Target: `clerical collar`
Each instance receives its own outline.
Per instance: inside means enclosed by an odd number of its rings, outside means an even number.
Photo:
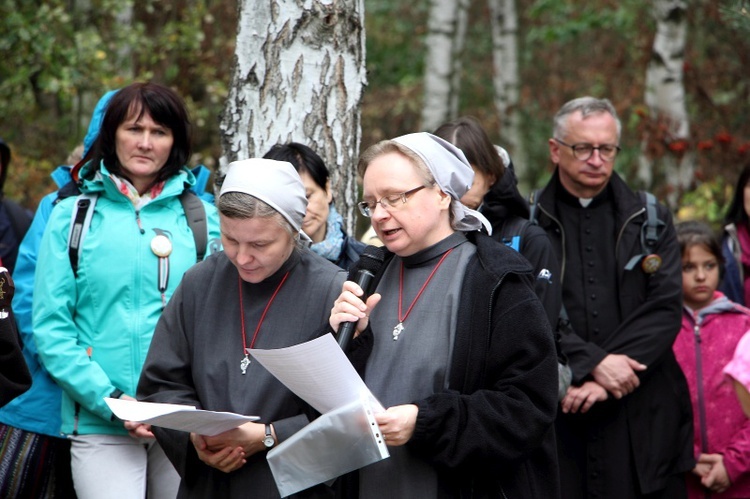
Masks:
[[[584,203],[585,198],[580,198],[572,194],[563,186],[558,177],[557,181],[558,183],[557,195],[560,201],[561,201],[568,205],[579,208],[588,209],[594,208],[611,199],[611,185],[608,183],[606,187],[598,194],[592,198],[588,198],[588,202]]]
[[[462,231],[457,231],[437,243],[414,254],[401,258],[406,268],[411,268],[420,266],[442,256],[445,252],[462,244],[468,241]]]

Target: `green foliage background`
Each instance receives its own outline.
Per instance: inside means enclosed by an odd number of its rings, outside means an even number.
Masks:
[[[218,124],[230,79],[237,19],[237,0],[0,0],[0,117],[0,134],[12,147],[14,156],[5,193],[32,208],[53,186],[47,176],[83,138],[93,106],[102,93],[140,79],[152,79],[175,87],[186,100],[194,123],[195,161],[213,166],[220,155]],[[654,190],[663,196],[675,188],[665,184],[659,168],[663,159],[695,150],[699,168],[690,191],[677,193],[685,214],[718,222],[740,169],[750,162],[750,37],[746,2],[741,0],[689,1],[685,80],[692,131],[692,140],[680,144],[667,134],[665,124],[651,121],[643,104],[645,72],[651,53],[655,27],[648,2],[635,0],[575,2],[571,0],[517,0],[521,81],[520,112],[528,151],[529,185],[540,185],[551,172],[546,145],[552,115],[567,99],[586,94],[611,98],[623,120],[623,151],[616,168],[632,181],[644,137],[648,138],[646,150],[655,159],[657,184]],[[366,15],[368,87],[362,100],[363,149],[381,139],[419,130],[428,1],[365,0]],[[484,1],[472,0],[463,68],[460,113],[478,116],[496,142],[500,141],[499,121],[493,105],[489,11]],[[131,8],[131,19],[122,19],[126,8]]]

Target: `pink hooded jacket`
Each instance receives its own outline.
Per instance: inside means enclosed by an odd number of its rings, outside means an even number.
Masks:
[[[744,414],[731,384],[723,373],[723,368],[732,358],[737,343],[750,328],[750,310],[729,300],[721,292],[716,292],[711,304],[695,312],[685,307],[683,311],[682,328],[673,345],[675,355],[687,379],[692,401],[694,420],[694,450],[696,458],[702,453],[718,453],[723,455],[724,464],[732,484],[724,493],[711,495],[712,498],[750,498],[750,421]],[[689,498],[703,499],[707,491],[696,476],[690,473],[688,477]]]

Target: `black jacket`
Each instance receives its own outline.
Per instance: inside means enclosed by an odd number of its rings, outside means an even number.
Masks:
[[[463,281],[448,390],[414,402],[419,408],[414,434],[407,445],[439,470],[440,497],[556,498],[560,494],[553,423],[557,404],[557,363],[551,330],[542,306],[532,289],[532,277],[529,263],[514,251],[479,233],[471,233],[466,235],[477,247],[476,255],[469,262]],[[361,374],[374,342],[373,331],[368,327],[353,343],[351,360]],[[386,262],[394,256],[388,252]]]
[[[6,318],[0,318],[0,408],[29,389],[31,385],[31,376],[24,358],[14,316],[10,313]]]
[[[14,283],[9,271],[3,270],[0,274],[0,407],[4,406],[13,399],[29,389],[32,381],[22,350],[21,340],[18,331],[15,318],[11,309],[11,304],[15,289]]]
[[[0,137],[0,259],[3,265],[12,274],[14,270],[20,244],[26,233],[31,223],[33,215],[30,211],[22,207],[15,202],[5,198],[4,193],[4,185],[7,177],[11,155],[10,149]]]
[[[586,341],[572,330],[562,338],[563,351],[568,357],[574,376],[574,383],[581,383],[608,353],[624,354],[647,365],[647,370],[638,373],[641,383],[635,391],[619,400],[610,400],[604,403],[623,404],[626,412],[632,451],[642,492],[647,493],[663,488],[668,477],[693,468],[692,443],[692,414],[687,384],[672,351],[672,344],[681,327],[682,290],[681,257],[670,212],[665,206],[657,205],[658,218],[666,224],[660,235],[655,252],[662,258],[662,265],[654,274],[646,274],[639,264],[629,271],[624,268],[632,257],[642,253],[640,234],[646,217],[644,205],[637,194],[631,190],[617,174],[613,173],[609,183],[615,206],[617,281],[610,284],[618,290],[621,321],[614,333],[599,341]],[[560,225],[555,206],[558,189],[562,189],[557,172],[537,198],[539,225],[546,231],[560,260],[562,280],[566,278],[564,242],[566,230]],[[614,450],[608,458],[615,467],[618,459],[628,459],[629,450],[620,453]]]
[[[517,181],[511,165],[500,179],[490,189],[485,196],[480,211],[491,223],[493,229],[492,238],[503,243],[507,235],[520,235],[520,244],[517,250],[531,263],[536,277],[534,288],[542,303],[552,326],[556,328],[561,307],[561,282],[558,261],[551,244],[544,230],[530,222],[519,224],[518,220],[528,220],[530,214],[528,204],[517,189]],[[516,234],[515,227],[523,228]]]

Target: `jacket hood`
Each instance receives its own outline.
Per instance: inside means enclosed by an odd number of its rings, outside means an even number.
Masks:
[[[199,197],[212,204],[214,203],[214,194],[206,190],[208,185],[211,173],[210,169],[203,165],[199,165],[191,169],[191,171],[195,178],[195,182],[190,189]]]
[[[0,195],[2,195],[3,190],[5,182],[7,177],[7,173],[11,157],[11,151],[9,147],[1,137],[0,139],[0,160],[1,164],[0,173]]]
[[[93,112],[86,135],[83,142],[84,147],[83,156],[87,154],[98,137],[104,115],[110,100],[119,90],[113,90],[104,94],[97,103]]]
[[[684,305],[687,315],[699,324],[703,324],[709,316],[725,313],[741,313],[750,315],[750,311],[744,307],[729,300],[722,292],[716,291],[711,303],[697,311],[695,311]]]
[[[205,165],[199,165],[191,169],[185,167],[177,174],[181,176],[183,171],[187,174],[184,178],[185,185],[199,197],[210,204],[214,204],[214,195],[206,190],[209,183],[211,172]],[[101,178],[96,178],[94,169],[90,161],[82,166],[79,174],[81,189],[87,192],[98,192],[104,189],[104,185]],[[60,189],[73,179],[70,166],[60,165],[53,171],[52,177]],[[102,169],[108,173],[103,164]]]
[[[480,212],[486,216],[494,226],[510,217],[517,216],[526,219],[529,217],[529,205],[517,188],[517,180],[512,161],[509,161],[504,175],[493,185],[485,196],[481,207]]]
[[[51,176],[54,181],[59,188],[61,188],[67,184],[72,180],[71,171],[72,166],[66,165],[60,165],[52,172]]]

